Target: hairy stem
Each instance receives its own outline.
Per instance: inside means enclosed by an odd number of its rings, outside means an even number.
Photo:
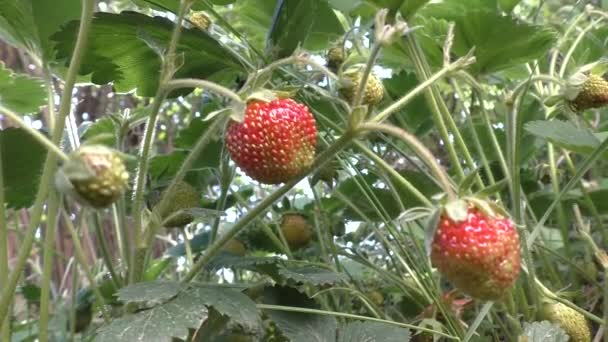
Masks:
[[[181,34],[182,24],[185,15],[192,4],[192,0],[181,0],[177,17],[169,44],[167,52],[164,57],[164,61],[161,72],[158,89],[153,101],[153,106],[150,114],[146,122],[146,127],[141,149],[139,155],[139,161],[135,183],[135,187],[133,195],[133,214],[134,218],[133,237],[133,242],[140,246],[135,248],[131,248],[131,255],[129,275],[129,283],[139,282],[143,269],[144,258],[141,254],[141,250],[147,247],[141,245],[146,243],[146,239],[141,237],[144,232],[142,211],[149,157],[156,131],[156,125],[161,106],[167,94],[165,87],[166,83],[172,78],[177,67],[176,62],[176,48]]]
[[[50,297],[51,293],[50,288],[54,255],[55,233],[57,226],[57,214],[59,210],[59,196],[56,191],[52,191],[49,196],[48,215],[44,241],[43,270],[41,286],[40,311],[39,326],[39,341],[44,342],[48,340],[48,327],[50,307]]]
[[[88,266],[87,260],[81,245],[80,242],[80,237],[69,216],[65,211],[62,211],[63,217],[66,226],[72,239],[74,250],[74,255],[78,263],[82,268],[95,296],[101,307],[101,309],[105,322],[108,323],[110,319],[110,315],[106,308],[105,300],[89,267]]]
[[[427,165],[437,178],[440,183],[442,188],[445,192],[450,200],[454,200],[457,197],[452,187],[449,177],[444,169],[437,161],[433,155],[415,136],[400,128],[385,124],[368,122],[370,123],[364,123],[361,127],[362,130],[373,131],[378,131],[389,134],[401,139],[409,145]]]

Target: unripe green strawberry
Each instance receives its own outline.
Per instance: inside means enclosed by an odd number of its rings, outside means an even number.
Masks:
[[[511,220],[498,216],[492,216],[473,206],[469,206],[462,220],[454,220],[445,210],[441,215],[433,239],[431,247],[431,259],[434,266],[451,282],[459,289],[475,298],[483,300],[496,300],[502,297],[513,284],[517,278],[520,270],[520,251],[518,234]]]
[[[270,102],[259,101],[255,100],[248,103],[246,108],[244,122],[232,121],[228,126],[225,137],[226,145],[232,159],[248,176],[262,183],[269,184],[277,184],[287,182],[300,175],[310,167],[314,159],[317,133],[315,119],[306,106],[289,99],[278,99]]]
[[[382,82],[376,77],[370,73],[367,80],[361,104],[366,105],[373,105],[378,103],[383,99],[384,93],[384,88]],[[362,71],[356,70],[351,70],[344,73],[343,76],[346,81],[340,89],[340,93],[346,98],[349,103],[353,102],[360,85],[363,75]]]
[[[163,225],[169,228],[182,227],[190,223],[194,220],[194,215],[183,211],[199,207],[200,199],[200,193],[192,186],[186,182],[182,181],[175,184],[174,191],[167,193],[168,189],[164,191],[161,197],[166,196],[162,209],[158,203],[156,209],[163,220]]]
[[[231,254],[238,256],[243,256],[246,254],[247,250],[245,245],[240,241],[235,239],[231,239],[223,246],[222,250]]]
[[[290,248],[297,249],[306,246],[310,241],[312,237],[312,228],[304,216],[292,213],[283,215],[280,227],[282,233]]]
[[[118,152],[101,145],[92,145],[88,146],[83,146],[70,154],[68,159],[56,174],[56,184],[59,190],[74,197],[82,203],[97,208],[103,208],[108,206],[117,200],[127,189],[129,176],[124,163]]]
[[[383,305],[385,299],[383,295],[380,291],[376,290],[374,290],[367,293],[368,298],[372,301],[372,303],[376,305],[376,306],[380,306]]]
[[[190,17],[190,21],[198,28],[203,31],[207,31],[211,25],[211,21],[209,17],[203,12],[193,12]]]
[[[608,105],[608,81],[600,75],[589,75],[580,87],[580,90],[574,99],[568,102],[571,108],[576,111],[581,111],[592,108],[599,108]]]
[[[328,67],[329,67],[334,70],[336,70],[341,66],[345,59],[345,54],[344,49],[340,46],[336,46],[329,49],[326,56],[327,62]]]
[[[589,342],[592,338],[590,329],[586,319],[582,314],[563,304],[558,302],[551,303],[544,303],[542,311],[543,318],[548,320],[561,326],[561,328],[571,337],[570,342]]]

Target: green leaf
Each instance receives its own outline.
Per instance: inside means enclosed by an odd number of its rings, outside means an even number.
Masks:
[[[171,342],[173,337],[184,339],[188,336],[188,329],[193,329],[198,328],[207,317],[207,310],[204,303],[199,300],[196,296],[185,294],[180,294],[175,298],[162,304],[146,310],[140,311],[134,314],[128,314],[120,318],[112,320],[110,324],[99,329],[96,341],[101,342],[134,341],[146,341]]]
[[[164,302],[164,301],[174,297],[179,293],[181,286],[179,282],[162,280],[157,281],[143,282],[134,284],[124,288],[119,289],[117,292],[118,299],[124,302]]]
[[[188,334],[188,329],[198,328],[208,315],[207,307],[212,307],[221,314],[229,317],[236,323],[248,330],[255,331],[259,330],[261,324],[255,303],[241,292],[228,288],[217,286],[195,286],[179,292],[176,296],[161,304],[148,309],[113,320],[110,324],[101,328],[96,341],[108,342],[125,341],[172,341],[172,337],[185,339]],[[146,299],[152,295],[141,294]],[[130,293],[129,297],[137,296]],[[152,292],[157,293],[157,289]]]
[[[28,51],[39,57],[45,61],[50,61],[53,56],[53,43],[50,39],[50,35],[57,31],[63,24],[71,20],[79,19],[81,10],[81,2],[78,0],[56,0],[52,1],[42,0],[4,0],[0,2],[0,37],[10,44]]]
[[[601,142],[599,138],[593,134],[590,130],[583,128],[578,128],[568,121],[554,120],[547,121],[543,120],[529,122],[524,126],[527,131],[537,136],[545,139],[556,145],[571,151],[586,154],[592,153]]]
[[[209,307],[213,307],[220,314],[230,317],[232,321],[238,324],[247,331],[258,331],[261,327],[261,322],[257,308],[256,303],[244,294],[242,292],[228,288],[219,286],[197,286],[186,292],[193,300],[198,301]]]
[[[92,74],[92,81],[97,84],[104,84],[112,82],[117,92],[128,92],[136,88],[139,96],[154,96],[158,86],[159,70],[161,70],[161,59],[152,47],[141,39],[143,35],[164,50],[169,42],[174,23],[167,19],[159,17],[150,17],[134,12],[124,12],[120,14],[96,13],[89,37],[89,42],[80,71],[81,75]],[[183,65],[176,71],[175,78],[189,77],[205,79],[213,79],[226,73],[243,72],[242,68],[235,56],[205,32],[195,29],[184,28],[176,52],[183,60]],[[67,59],[71,56],[74,44],[74,38],[79,22],[71,22],[52,37],[57,42],[58,58]]]
[[[334,8],[340,11],[345,13],[349,13],[360,6],[364,3],[364,0],[328,0],[328,3]]]
[[[528,342],[542,342],[546,341],[557,342],[566,342],[569,340],[569,336],[565,332],[559,325],[551,323],[547,321],[542,321],[540,322],[534,322],[532,323],[524,322],[524,336],[526,336]]]
[[[288,57],[301,45],[313,50],[318,50],[327,46],[329,42],[339,37],[343,32],[342,28],[335,15],[325,0],[292,0],[288,1],[279,1],[279,8],[269,35],[269,47],[272,55],[278,58]]]
[[[496,6],[492,7],[482,3],[476,5],[458,0],[449,0],[438,3],[429,4],[420,10],[415,24],[426,26],[428,20],[444,19],[455,24],[455,38],[452,53],[459,57],[463,56],[475,47],[476,63],[469,68],[475,73],[484,74],[501,70],[524,63],[543,56],[554,43],[556,38],[553,31],[545,27],[527,24],[519,21],[512,17],[502,15]],[[443,40],[436,41],[435,51],[442,48]],[[424,34],[425,28],[419,30]]]
[[[19,128],[9,128],[0,131],[0,158],[2,158],[2,170],[4,181],[4,193],[7,206],[14,209],[27,208],[33,204],[37,191],[41,172],[46,155],[46,149],[40,143],[24,130]]]
[[[432,113],[429,108],[424,96],[418,96],[411,101],[405,106],[393,115],[394,121],[398,122],[402,125],[405,124],[412,131],[416,132],[417,135],[423,135],[432,128]],[[390,79],[384,79],[383,82],[388,96],[393,100],[397,100],[415,88],[419,83],[414,73],[402,71],[402,72],[393,74]]]
[[[22,74],[15,74],[5,67],[4,63],[0,63],[0,103],[7,108],[19,114],[37,112],[41,106],[45,105],[47,96],[44,83],[42,80]]]
[[[279,268],[278,273],[284,278],[298,283],[302,283],[319,286],[322,285],[332,285],[340,282],[347,281],[348,277],[344,273],[340,273],[314,265],[302,265],[302,263],[298,263],[284,262]]]
[[[266,312],[270,318],[276,325],[284,336],[288,338],[291,342],[334,342],[336,333],[337,323],[334,317],[302,313],[267,310]]]
[[[508,13],[512,12],[515,7],[522,1],[520,0],[499,0],[499,5],[502,10],[507,13]]]
[[[366,342],[371,341],[394,342],[406,342],[410,340],[411,335],[409,329],[398,327],[393,325],[375,322],[353,322],[338,330],[338,342]]]
[[[364,176],[358,176],[352,177],[340,183],[338,187],[333,190],[336,195],[335,200],[342,202],[346,199],[358,209],[356,210],[345,203],[341,203],[345,206],[344,216],[348,219],[361,221],[367,219],[374,221],[382,221],[383,219],[377,209],[379,205],[388,215],[391,220],[395,218],[400,214],[401,210],[392,191],[385,188],[380,188],[373,186],[379,179],[373,175],[368,175]],[[378,201],[371,202],[367,196]],[[364,190],[366,184],[369,190]]]
[[[81,140],[86,141],[93,139],[95,140],[95,143],[102,143],[110,147],[114,147],[116,143],[117,127],[116,122],[109,117],[103,117],[93,122],[87,122],[82,124],[78,129],[82,131],[81,136]],[[103,137],[102,141],[97,140],[101,137]]]
[[[409,18],[416,13],[416,11],[428,3],[431,0],[406,0],[408,1],[404,1],[400,8],[401,15],[405,18]]]

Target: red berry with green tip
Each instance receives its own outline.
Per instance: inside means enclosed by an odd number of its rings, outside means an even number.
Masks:
[[[520,250],[518,234],[511,220],[500,217],[493,217],[474,207],[468,207],[465,219],[458,222],[449,217],[446,213],[442,214],[431,246],[431,260],[434,266],[451,282],[462,291],[477,299],[486,300],[496,300],[502,297],[514,283],[518,276],[520,269]]]
[[[277,184],[287,182],[293,179],[310,167],[314,159],[317,133],[315,119],[306,106],[289,99],[278,99],[270,102],[254,101],[248,103],[243,122],[232,121],[228,126],[225,138],[227,148],[233,161],[250,177],[262,183],[269,184]]]

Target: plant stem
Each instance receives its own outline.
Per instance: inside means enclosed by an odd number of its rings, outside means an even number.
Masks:
[[[442,332],[414,325],[381,319],[358,315],[338,312],[327,311],[307,308],[275,305],[257,304],[257,308],[265,310],[271,310],[303,313],[338,317],[375,322],[398,326],[413,330],[426,332],[442,336],[446,338],[458,340],[458,337],[453,336]]]
[[[400,128],[386,124],[369,122],[362,124],[361,129],[371,131],[380,131],[394,136],[401,139],[409,145],[427,165],[437,178],[441,185],[442,189],[447,195],[450,200],[455,200],[457,197],[452,187],[449,177],[444,169],[437,161],[433,155],[415,136]]]
[[[7,216],[7,212],[5,204],[5,199],[2,158],[0,155],[0,292],[8,281],[9,264],[8,263],[8,235]],[[5,341],[10,341],[11,332],[10,319],[10,315],[5,319],[0,321],[0,340]]]
[[[583,182],[580,182],[579,188],[584,198],[584,202],[590,211],[592,215],[596,221],[596,225],[599,229],[605,246],[608,246],[608,228],[603,224],[603,220],[596,206],[584,185]],[[576,173],[576,168],[567,150],[563,150],[563,155],[566,162],[571,173]]]
[[[39,330],[39,341],[44,342],[48,340],[48,329],[50,302],[50,287],[53,267],[55,235],[57,224],[57,216],[59,209],[59,194],[55,191],[51,191],[49,198],[48,213],[44,244],[43,269],[41,288]]]
[[[51,152],[61,159],[63,161],[67,160],[68,156],[55,144],[37,130],[33,128],[29,125],[17,114],[9,109],[5,107],[0,105],[0,112],[8,117],[44,146]]]
[[[229,89],[215,83],[208,81],[199,79],[188,78],[184,79],[176,79],[168,81],[165,87],[167,93],[177,89],[184,88],[201,88],[212,92],[217,94],[228,98],[236,102],[243,102],[240,96]]]
[[[198,261],[182,281],[187,282],[192,281],[195,277],[207,264],[214,257],[220,252],[222,247],[244,229],[255,219],[270,206],[284,195],[308,174],[302,174],[291,181],[285,184],[267,197],[238,221],[228,232],[223,235],[208,248],[206,252]],[[332,158],[338,152],[350,144],[351,140],[356,136],[356,132],[350,131],[345,134],[317,157],[308,172],[313,172]]]
[[[515,101],[509,111],[506,131],[507,131],[508,150],[508,160],[511,178],[510,187],[512,202],[513,217],[518,229],[521,240],[522,250],[525,264],[529,266],[529,270],[527,278],[527,285],[534,309],[540,307],[539,297],[534,282],[536,280],[535,267],[530,249],[531,247],[525,243],[528,235],[528,231],[525,222],[524,214],[522,210],[522,191],[520,177],[520,169],[519,159],[521,135],[521,116],[518,111],[521,101]],[[535,317],[527,317],[530,319],[535,319]],[[537,313],[533,310],[533,316]]]
[[[361,104],[366,87],[369,76],[371,73],[376,59],[380,52],[382,45],[376,42],[373,46],[364,69],[362,75],[357,91],[352,103],[353,107],[357,107]]]
[[[122,288],[122,282],[118,275],[115,271],[112,260],[112,257],[109,251],[108,244],[103,228],[102,221],[99,213],[93,213],[93,217],[96,235],[96,237],[101,248],[102,258],[107,269],[110,274],[113,283],[116,289]]]
[[[571,45],[562,62],[559,74],[560,77],[564,77],[568,65],[574,52],[579,44],[582,40],[587,32],[588,32],[597,24],[605,19],[603,16],[588,24],[579,34],[575,40]]]
[[[172,33],[167,52],[164,57],[157,92],[153,100],[153,106],[150,114],[146,122],[145,132],[141,149],[139,155],[139,161],[135,183],[135,187],[133,195],[133,208],[134,224],[132,237],[134,243],[138,245],[131,249],[131,256],[129,274],[129,284],[139,281],[143,270],[144,257],[141,250],[146,248],[147,239],[140,237],[144,232],[142,212],[143,206],[143,200],[146,182],[146,178],[150,152],[155,135],[157,121],[160,108],[167,94],[165,87],[166,83],[172,78],[177,66],[175,52],[181,33],[182,23],[186,13],[192,4],[192,0],[181,0],[176,22]]]
[[[472,338],[479,326],[485,318],[491,309],[494,303],[492,302],[486,302],[483,306],[480,311],[477,315],[474,321],[469,328],[467,332],[462,341],[467,342]]]
[[[19,279],[23,271],[30,253],[35,237],[35,233],[40,221],[43,209],[57,164],[57,154],[48,154],[45,161],[39,187],[33,207],[30,213],[30,220],[21,245],[19,249],[19,255],[12,271],[0,297],[0,323],[6,318],[9,306],[12,299]],[[85,50],[92,18],[95,7],[95,0],[82,0],[83,3],[79,30],[74,50],[66,78],[57,118],[54,123],[54,128],[51,141],[55,145],[59,145],[65,126],[65,119],[70,110],[72,97],[71,97],[83,54]]]
[[[65,224],[71,236],[74,249],[74,255],[78,263],[82,268],[95,296],[101,307],[101,309],[105,322],[108,323],[110,319],[110,316],[106,309],[106,306],[104,298],[90,269],[87,264],[87,260],[81,245],[80,242],[80,237],[69,216],[64,210],[62,213]]]
[[[438,104],[437,99],[432,88],[426,90],[425,94],[430,107],[435,125],[437,128],[442,141],[447,150],[450,160],[453,165],[458,176],[461,180],[465,179],[464,171],[460,163],[460,160],[452,143]],[[411,57],[416,68],[416,72],[419,80],[426,80],[427,78],[426,69],[422,59],[423,57],[417,42],[414,37],[414,33],[405,37],[408,53]]]
[[[158,203],[158,208],[165,208],[168,204],[169,196],[166,195],[175,192],[176,185],[183,180],[186,174],[192,167],[192,166],[206,146],[207,146],[218,130],[225,121],[223,117],[219,117],[214,119],[203,135],[199,139],[186,158],[175,175],[172,181]],[[137,247],[144,249],[145,254],[149,253],[153,245],[154,238],[157,232],[158,225],[155,225],[146,227],[145,233],[143,238],[145,245]]]
[[[437,81],[460,67],[464,61],[459,59],[455,62],[446,66],[411,90],[404,96],[387,107],[369,121],[379,123],[383,121],[398,110],[425,91]]]
[[[423,204],[428,207],[432,207],[433,205],[431,201],[423,194],[411,183],[383,159],[375,153],[362,143],[357,141],[353,144],[365,155],[373,161],[383,170],[389,174],[416,197]]]
[[[545,211],[543,215],[533,228],[527,240],[527,245],[529,248],[533,245],[534,241],[540,232],[540,228],[544,226],[545,223],[557,205],[562,199],[566,193],[572,189],[582,177],[603,154],[608,148],[608,139],[605,139],[594,151],[592,154],[587,157],[574,175],[570,179],[567,184],[564,185],[553,201]]]

